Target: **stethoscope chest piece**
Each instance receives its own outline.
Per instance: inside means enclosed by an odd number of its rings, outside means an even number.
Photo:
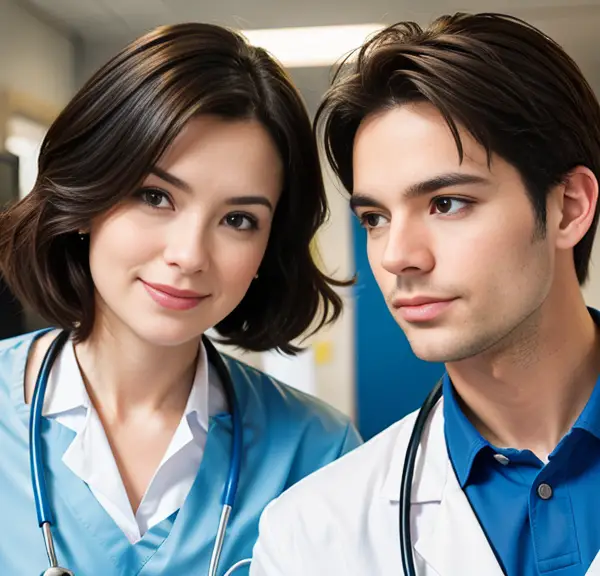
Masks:
[[[43,572],[41,576],[74,576],[74,573],[69,570],[66,569],[61,567],[51,567],[49,568]]]

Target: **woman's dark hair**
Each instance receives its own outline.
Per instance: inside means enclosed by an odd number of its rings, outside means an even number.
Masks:
[[[89,267],[88,243],[79,241],[77,232],[133,193],[187,122],[196,115],[209,114],[228,119],[255,119],[263,124],[275,142],[284,166],[284,183],[260,273],[237,308],[215,327],[226,343],[256,351],[277,348],[289,354],[299,350],[292,342],[311,328],[317,329],[340,316],[343,303],[331,286],[348,284],[328,278],[317,268],[311,252],[311,241],[327,216],[327,206],[318,153],[309,117],[300,97],[283,69],[265,50],[250,46],[242,36],[228,29],[208,24],[190,23],[158,28],[132,43],[98,71],[73,98],[48,131],[40,150],[38,178],[30,194],[0,215],[0,270],[14,293],[55,326],[74,329],[77,340],[88,338],[94,323],[94,289]]]
[[[352,193],[352,151],[357,128],[366,117],[376,112],[407,103],[423,101],[431,103],[441,112],[453,135],[462,162],[463,152],[458,126],[462,126],[486,149],[489,162],[494,153],[511,163],[521,174],[534,210],[539,232],[545,233],[547,195],[553,185],[560,183],[575,166],[584,165],[600,178],[600,108],[592,90],[575,63],[557,43],[532,26],[516,18],[499,14],[458,14],[437,18],[427,30],[412,22],[398,23],[380,32],[359,49],[355,60],[348,58],[339,67],[333,83],[316,115],[315,126],[323,129],[327,158],[348,191]],[[574,265],[580,285],[587,279],[591,251],[598,220],[598,204],[592,225],[574,249]]]

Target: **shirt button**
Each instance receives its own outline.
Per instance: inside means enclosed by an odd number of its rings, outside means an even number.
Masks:
[[[502,454],[495,454],[494,457],[497,462],[504,466],[508,465],[510,462],[509,458]]]
[[[546,483],[543,483],[538,486],[537,491],[538,496],[543,500],[547,500],[551,498],[553,494],[553,491],[550,485]]]

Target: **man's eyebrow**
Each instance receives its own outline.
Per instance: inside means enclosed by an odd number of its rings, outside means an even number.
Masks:
[[[355,192],[352,195],[350,199],[350,207],[353,212],[356,212],[357,208],[361,207],[370,208],[374,208],[382,210],[385,208],[381,203],[377,201],[367,194]]]
[[[444,173],[410,186],[403,192],[403,196],[410,199],[429,194],[448,188],[459,186],[478,184],[489,184],[489,180],[485,177],[472,174],[460,173]],[[374,208],[382,210],[385,208],[381,203],[368,194],[363,192],[354,192],[351,197],[350,202],[350,208],[355,212],[358,207]]]
[[[403,194],[408,198],[413,198],[433,193],[443,189],[458,186],[477,184],[489,184],[489,180],[482,176],[464,173],[444,173],[421,182],[411,185]]]

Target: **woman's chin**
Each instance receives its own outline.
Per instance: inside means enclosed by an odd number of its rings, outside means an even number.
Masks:
[[[138,326],[131,326],[132,329],[140,339],[146,342],[150,345],[160,347],[175,347],[184,345],[191,342],[197,342],[201,337],[204,332],[202,325],[199,327],[197,323],[167,320],[162,319],[154,322],[148,321],[138,323]]]

